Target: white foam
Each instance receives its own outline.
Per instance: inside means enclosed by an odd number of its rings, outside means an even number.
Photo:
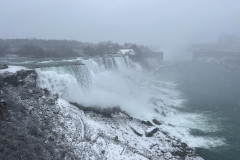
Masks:
[[[38,62],[38,64],[43,64],[55,62],[53,60],[50,60],[46,61]]]
[[[165,122],[161,127],[164,131],[166,131],[172,136],[174,136],[187,144],[192,147],[198,147],[209,148],[224,145],[224,141],[225,141],[223,138],[206,136],[195,136],[190,134],[190,129],[195,129],[200,130],[204,132],[214,132],[218,130],[217,126],[213,124],[205,123],[207,121],[203,120],[209,117],[194,113],[185,113],[177,111],[174,111],[174,113],[170,112],[166,113],[167,117],[162,118],[158,118]]]

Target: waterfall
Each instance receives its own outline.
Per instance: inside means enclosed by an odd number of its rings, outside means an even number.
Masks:
[[[48,72],[50,73],[54,73],[56,74],[56,78],[59,76],[63,75],[67,75],[71,76],[77,81],[79,85],[85,87],[89,87],[91,84],[91,79],[89,73],[89,69],[84,65],[68,65],[70,66],[47,67],[40,68],[36,69],[37,72],[39,76],[39,82],[48,83],[46,82],[50,83],[52,82],[54,83],[55,78],[49,75],[47,77],[46,74],[43,74]],[[55,84],[50,84],[53,85]],[[41,87],[41,84],[40,85]]]
[[[118,106],[122,109],[128,112],[128,113],[137,117],[143,117],[152,116],[152,111],[148,108],[153,104],[149,104],[150,97],[151,95],[147,87],[141,87],[141,81],[147,76],[138,71],[139,67],[136,63],[132,62],[128,57],[100,57],[102,58],[79,59],[81,65],[67,65],[47,67],[37,68],[36,71],[38,75],[37,82],[39,87],[46,88],[52,92],[58,93],[60,97],[68,101],[77,103],[87,107],[89,106],[108,107],[114,107]]]
[[[76,96],[78,100],[79,99],[76,94],[80,95],[80,93],[84,95],[93,85],[97,85],[92,82],[97,75],[108,71],[117,72],[121,72],[125,71],[129,67],[131,62],[128,57],[99,57],[101,58],[80,59],[82,65],[73,65],[57,66],[37,68],[36,71],[38,75],[38,85],[43,88],[46,88],[53,92],[60,94],[61,97],[72,101]]]
[[[115,57],[97,58],[93,58],[85,60],[83,60],[83,62],[88,68],[90,72],[97,73],[104,70],[116,70],[123,71],[130,67],[130,63],[134,63],[130,61],[128,56],[123,56],[125,57]]]

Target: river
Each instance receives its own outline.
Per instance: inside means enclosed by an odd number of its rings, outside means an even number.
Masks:
[[[229,68],[225,66],[218,64],[195,62],[181,62],[176,65],[159,69],[157,73],[161,80],[168,81],[178,84],[177,88],[182,92],[185,99],[187,99],[184,104],[183,112],[197,113],[205,116],[205,120],[208,126],[216,126],[211,130],[203,131],[201,127],[198,129],[193,129],[189,132],[194,136],[199,137],[211,137],[217,139],[222,139],[224,143],[221,145],[213,145],[213,147],[207,148],[198,148],[197,153],[205,159],[208,160],[240,160],[240,69]]]

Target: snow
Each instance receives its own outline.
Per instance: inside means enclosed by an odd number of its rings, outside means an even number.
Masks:
[[[85,131],[84,126],[82,119],[80,118],[79,118],[81,125],[82,129],[81,127],[82,131],[81,129],[81,136],[83,140],[84,138],[84,134],[85,136],[84,129]]]
[[[38,64],[43,64],[55,62],[53,60],[50,60],[46,61],[38,62]]]
[[[124,114],[114,114],[112,118],[106,118],[92,112],[84,112],[76,107],[70,104],[66,101],[62,99],[58,99],[55,107],[61,111],[57,115],[60,122],[56,122],[55,126],[57,126],[53,130],[60,135],[65,135],[65,138],[57,139],[58,143],[73,146],[74,150],[78,157],[84,159],[87,157],[91,159],[109,159],[113,160],[126,159],[147,159],[151,158],[162,159],[180,159],[170,153],[174,152],[179,151],[178,145],[182,145],[177,140],[173,139],[159,131],[158,131],[151,137],[146,137],[143,133],[143,136],[138,136],[132,131],[131,127],[142,133],[149,131],[157,127],[149,127],[141,123],[141,121],[136,119],[131,119]]]
[[[149,133],[153,131],[153,130],[157,128],[155,127],[151,127],[147,129],[146,132]]]
[[[131,49],[120,49],[119,52],[120,53],[123,55],[129,54],[130,55],[135,55],[136,53]]]
[[[0,70],[0,73],[8,72],[15,73],[18,71],[22,70],[23,69],[27,69],[25,67],[19,66],[9,66],[7,67],[9,68]]]

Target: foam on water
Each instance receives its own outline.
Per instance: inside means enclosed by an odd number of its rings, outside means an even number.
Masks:
[[[158,127],[167,132],[172,136],[185,142],[192,147],[202,147],[207,148],[224,144],[224,139],[213,137],[206,137],[194,136],[190,134],[190,129],[196,129],[208,132],[209,131],[217,131],[218,127],[208,123],[205,119],[210,117],[203,114],[195,113],[185,113],[178,110],[182,107],[184,100],[180,92],[176,90],[176,84],[160,81],[155,77],[149,73],[144,73],[139,65],[130,61],[128,57],[117,57],[97,58],[81,60],[85,65],[78,65],[55,67],[48,67],[36,69],[38,76],[38,85],[43,88],[47,88],[52,91],[60,94],[62,98],[72,102],[76,102],[82,105],[87,106],[112,107],[119,106],[133,117],[143,120],[147,120],[151,121],[155,118],[164,123]]]
[[[202,136],[195,136],[190,133],[193,129],[199,130],[203,132],[215,132],[219,131],[218,124],[209,123],[212,117],[211,114],[203,113],[188,113],[178,110],[184,108],[183,104],[186,100],[183,97],[182,93],[176,90],[176,84],[163,82],[157,80],[149,75],[147,79],[142,79],[141,85],[148,88],[152,98],[152,103],[155,105],[150,107],[156,108],[159,112],[159,114],[154,113],[149,118],[154,118],[162,122],[161,129],[166,132],[173,137],[175,137],[180,140],[187,143],[190,147],[198,147],[209,148],[218,146],[225,145],[224,139],[220,137]]]
[[[201,131],[204,132],[213,132],[218,130],[217,126],[213,125],[215,124],[210,124],[206,123],[205,119],[211,117],[207,117],[200,114],[192,113],[187,113],[176,111],[172,111],[174,112],[170,112],[166,113],[167,116],[163,118],[160,118],[165,124],[161,126],[162,129],[170,134],[170,135],[180,139],[184,142],[186,142],[189,146],[193,147],[197,147],[208,148],[224,145],[224,140],[223,138],[207,136],[195,136],[189,133],[192,129],[196,129]]]

